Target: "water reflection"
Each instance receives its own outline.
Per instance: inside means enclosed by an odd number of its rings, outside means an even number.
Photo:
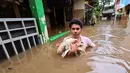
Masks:
[[[96,36],[91,36],[92,39],[93,37],[95,44],[96,42],[99,47],[95,50],[92,52],[92,56],[88,58],[88,61],[87,63],[93,70],[85,73],[129,73],[130,69],[130,65],[129,62],[130,60],[128,60],[129,58],[126,54],[126,52],[124,51],[130,52],[130,50],[125,48],[121,46],[120,47],[121,43],[118,42],[121,42],[118,37],[122,37],[123,39],[122,34],[119,35],[121,36],[119,36],[115,34],[116,35],[111,35],[114,34],[110,31],[113,31],[110,26],[106,27],[104,30],[103,26],[100,30],[101,31],[103,31],[102,34],[94,35]],[[115,38],[118,43],[112,42],[114,41],[110,38],[114,38],[113,39]],[[121,58],[120,56],[124,56],[125,54],[125,58]],[[117,32],[122,32],[122,30],[121,30]],[[100,38],[103,36],[104,36],[104,38]],[[101,39],[96,39],[99,38]],[[99,31],[99,29],[97,30]],[[128,59],[125,59],[126,58]]]
[[[88,62],[88,63],[93,69],[93,71],[89,72],[86,73],[128,73],[126,69],[122,66],[118,64],[114,63],[113,63],[110,61],[106,62],[102,62],[104,59],[102,57],[101,61],[98,61],[101,59],[97,58],[98,60],[95,60],[95,63],[94,61],[92,62]]]

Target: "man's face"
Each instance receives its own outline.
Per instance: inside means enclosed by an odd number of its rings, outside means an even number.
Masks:
[[[74,23],[71,27],[71,32],[73,35],[75,37],[79,35],[80,35],[81,31],[81,27],[79,25],[75,24]]]

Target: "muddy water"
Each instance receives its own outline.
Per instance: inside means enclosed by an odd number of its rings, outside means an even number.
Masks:
[[[38,46],[39,47],[32,48],[32,50],[30,50],[24,53],[22,53],[18,56],[15,56],[10,59],[12,60],[1,62],[0,67],[0,73],[130,73],[130,46],[129,44],[130,38],[129,34],[126,34],[125,30],[124,32],[124,28],[116,26],[110,25],[113,23],[111,22],[103,22],[100,24],[98,24],[95,26],[94,27],[88,26],[84,28],[82,34],[86,36],[91,38],[98,46],[98,47],[96,50],[90,49],[87,50],[87,55],[83,54],[85,53],[82,54],[78,57],[70,57],[62,59],[61,57],[56,54],[56,50],[55,43],[61,41],[64,37],[61,38],[51,43]]]

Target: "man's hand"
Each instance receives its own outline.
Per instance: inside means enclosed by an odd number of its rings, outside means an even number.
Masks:
[[[60,45],[60,43],[56,43],[56,47],[59,47]]]
[[[78,49],[78,47],[77,42],[78,44],[77,40],[71,44],[71,49],[68,54],[69,55],[77,51]]]
[[[76,52],[78,50],[78,46],[77,43],[75,43],[71,45],[71,52]]]

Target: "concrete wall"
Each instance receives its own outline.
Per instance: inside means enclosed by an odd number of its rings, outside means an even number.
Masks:
[[[74,10],[80,9],[84,9],[84,1],[86,0],[74,0]]]
[[[84,7],[85,9],[84,4],[84,0],[74,0],[74,5],[73,16],[74,18],[78,18],[82,20],[83,22],[84,18]]]

